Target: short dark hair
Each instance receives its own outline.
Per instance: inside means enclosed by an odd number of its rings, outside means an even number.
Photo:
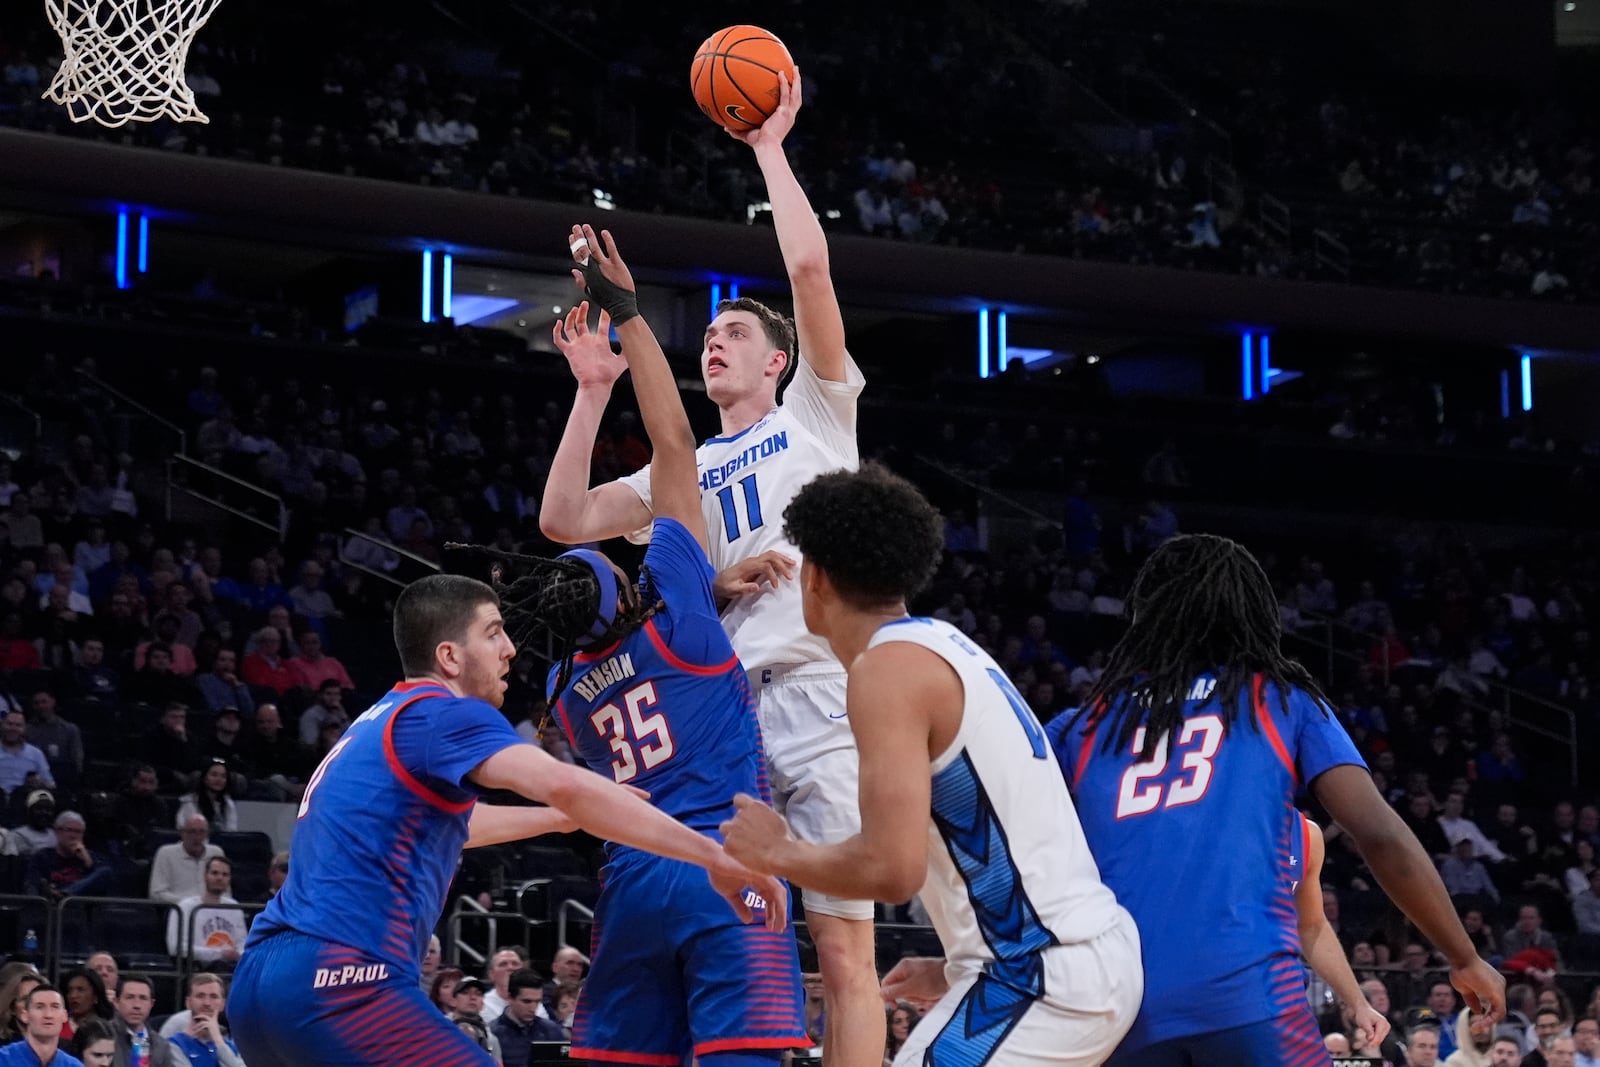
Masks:
[[[59,989],[47,981],[42,981],[37,985],[31,989],[23,999],[24,1005],[30,1005],[37,994],[51,992],[64,997],[64,993]]]
[[[154,990],[154,981],[148,974],[134,971],[119,974],[118,992],[119,998],[130,984],[143,984],[148,992],[153,996]]]
[[[1562,1012],[1557,1007],[1545,1006],[1537,1009],[1535,1013],[1535,1020],[1546,1015],[1555,1017],[1559,1020],[1563,1017]]]
[[[731,311],[740,311],[752,314],[757,318],[771,347],[784,352],[786,356],[785,368],[779,377],[778,385],[781,389],[793,376],[798,359],[796,330],[793,320],[751,297],[721,300],[716,307],[716,316]]]
[[[514,972],[508,982],[508,999],[514,1000],[520,991],[527,989],[536,989],[542,992],[544,983],[539,973],[531,968],[525,967]]]
[[[207,858],[203,870],[208,870],[210,865],[214,863],[220,863],[227,867],[231,874],[232,866],[232,861],[222,854],[216,854]]]
[[[801,489],[784,512],[784,533],[851,603],[864,607],[909,600],[924,588],[939,566],[944,543],[943,518],[914,485],[878,464],[865,464],[857,471],[838,471],[817,477]]]
[[[436,574],[427,576],[410,584],[401,593],[394,607],[393,636],[405,676],[409,678],[423,676],[434,671],[436,647],[442,642],[461,640],[481,605],[490,604],[498,608],[501,602],[494,589],[481,581],[461,575]]]

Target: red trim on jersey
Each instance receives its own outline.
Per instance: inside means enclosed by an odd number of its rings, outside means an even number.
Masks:
[[[569,1056],[574,1059],[581,1059],[612,1063],[640,1065],[644,1067],[678,1067],[682,1062],[682,1055],[662,1055],[639,1053],[616,1052],[608,1050],[584,1048],[574,1044],[569,1050]]]
[[[1292,759],[1281,735],[1264,700],[1262,675],[1256,674],[1252,680],[1251,696],[1254,713],[1266,736],[1293,781],[1298,785],[1298,776]]]
[[[1091,720],[1083,736],[1074,769],[1072,785],[1076,786],[1083,778],[1089,761],[1094,740],[1094,735],[1098,725],[1097,721]]]
[[[810,1047],[811,1043],[809,1037],[801,1034],[793,1037],[754,1037],[718,1039],[695,1044],[693,1050],[696,1055],[706,1055],[715,1053],[753,1049],[782,1049]]]
[[[572,750],[576,753],[577,745],[562,698],[558,699],[551,709],[556,721],[563,731]]]
[[[397,779],[416,796],[449,814],[457,815],[469,812],[477,801],[471,799],[458,803],[448,801],[415,778],[399,761],[393,742],[393,731],[399,714],[407,707],[429,696],[441,695],[436,692],[414,693],[392,710],[384,729],[383,742],[385,759]],[[436,689],[443,689],[436,683],[416,683],[428,685]]]
[[[1309,859],[1311,828],[1311,820],[1304,813],[1300,813],[1302,848],[1302,870],[1309,871]]]
[[[415,679],[403,681],[394,686],[391,691],[397,693],[408,693],[422,687],[447,688],[441,683],[431,679]]]
[[[669,647],[656,628],[654,619],[645,623],[645,630],[658,652],[675,668],[696,675],[714,675],[724,673],[738,665],[737,655],[718,665],[702,665],[692,664],[677,656]]]

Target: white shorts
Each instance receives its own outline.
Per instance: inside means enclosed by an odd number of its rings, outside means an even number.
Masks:
[[[775,805],[798,838],[816,844],[835,844],[860,832],[859,797],[859,758],[846,713],[847,674],[835,663],[751,671],[751,683],[756,696]],[[875,902],[842,899],[804,887],[801,895],[807,912],[870,921],[875,915]]]
[[[1090,941],[1051,948],[1042,953],[1042,996],[1033,996],[982,970],[982,961],[952,965],[952,988],[919,1022],[895,1058],[893,1067],[918,1067],[925,1062],[982,1064],[991,1067],[1098,1067],[1112,1054],[1132,1025],[1142,1000],[1144,981],[1138,932],[1131,917],[1123,910],[1116,924]]]

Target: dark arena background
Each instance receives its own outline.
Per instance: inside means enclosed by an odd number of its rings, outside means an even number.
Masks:
[[[293,832],[297,791],[340,730],[398,677],[388,611],[408,580],[476,565],[441,552],[448,540],[554,553],[538,527],[544,480],[574,389],[549,331],[577,296],[566,270],[568,227],[586,221],[616,233],[703,436],[718,425],[697,371],[702,332],[718,300],[744,294],[789,309],[784,270],[753,158],[694,109],[687,76],[696,44],[722,25],[753,21],[779,34],[805,72],[806,99],[787,152],[825,226],[851,352],[869,379],[858,422],[862,452],[914,480],[947,517],[947,557],[916,610],[953,622],[999,659],[1042,721],[1079,706],[1121,630],[1122,597],[1145,554],[1178,531],[1230,535],[1258,555],[1280,599],[1285,646],[1319,678],[1390,802],[1441,862],[1452,852],[1438,818],[1455,794],[1481,836],[1490,885],[1455,899],[1486,958],[1507,970],[1524,1023],[1549,999],[1571,1024],[1600,1005],[1600,908],[1590,887],[1599,845],[1600,505],[1600,0],[969,0],[740,4],[225,0],[191,46],[186,79],[209,123],[77,124],[44,94],[63,51],[38,3],[4,4],[0,24],[0,701],[48,754],[54,788],[7,771],[0,867],[0,952],[62,978],[98,947],[157,978],[157,1015],[182,1007],[180,981],[205,965],[167,943],[167,902],[150,898],[154,854],[178,839],[178,800],[214,756],[232,772],[237,824],[210,837],[234,862],[233,895],[260,902]],[[545,978],[563,945],[588,951],[599,843],[578,834],[468,853],[439,926],[444,966],[486,976],[497,949],[520,944]],[[1347,840],[1329,831],[1325,906],[1359,977],[1383,983],[1398,1031],[1424,1014],[1443,965],[1390,905]],[[84,896],[52,896],[30,872],[44,804],[81,813],[110,874]],[[596,482],[638,469],[650,453],[625,382],[592,456]],[[570,760],[561,732],[540,729],[546,649],[524,649],[504,711],[530,738]],[[879,965],[938,949],[917,908],[880,907]],[[1332,994],[1311,983],[1326,1033],[1345,1027]],[[1557,948],[1530,963],[1527,906]]]

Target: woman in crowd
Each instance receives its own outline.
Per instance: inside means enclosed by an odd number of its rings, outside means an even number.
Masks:
[[[12,962],[0,967],[0,1045],[10,1044],[22,1039],[22,1032],[18,1023],[17,1012],[20,1002],[37,986],[43,981],[33,964],[22,962]]]
[[[71,1040],[76,1031],[96,1019],[107,1021],[113,1018],[114,1011],[100,975],[86,966],[69,971],[63,978],[62,987],[69,1019],[63,1030],[63,1040]]]
[[[238,831],[238,814],[236,804],[228,794],[230,775],[226,763],[220,760],[212,760],[193,792],[181,798],[176,824],[181,829],[190,817],[198,813],[207,819],[212,834]]]
[[[113,1067],[115,1060],[115,1031],[109,1022],[97,1018],[86,1021],[75,1031],[68,1050],[84,1063],[85,1067]]]

